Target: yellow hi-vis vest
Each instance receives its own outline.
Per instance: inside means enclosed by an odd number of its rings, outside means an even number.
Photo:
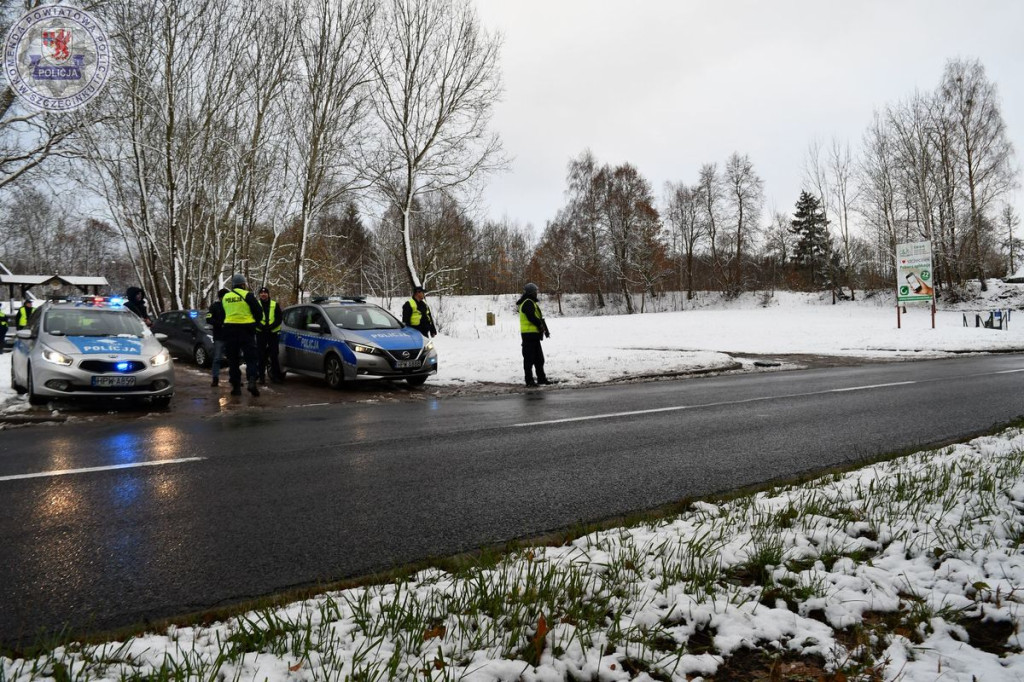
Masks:
[[[17,325],[19,328],[28,326],[31,310],[29,307],[23,305],[19,310],[17,321]]]
[[[232,289],[222,297],[222,303],[225,313],[224,324],[255,324],[255,319],[246,300],[248,291],[244,290]]]
[[[274,333],[279,332],[281,325],[280,321],[273,329],[268,327],[274,319],[277,307],[277,302],[270,298],[268,309],[263,309],[262,305],[262,301],[260,301],[260,307],[263,312],[263,316],[260,322],[263,329]]]
[[[524,312],[523,308],[526,302],[532,299],[526,299],[519,305],[520,321],[520,327],[521,333],[541,333],[540,329],[530,321]],[[543,317],[539,304],[535,301],[532,301],[535,308],[535,316],[542,321]]]
[[[422,314],[418,306],[418,302],[414,297],[409,299],[409,303],[411,308],[410,326],[414,327],[418,327],[422,318]]]

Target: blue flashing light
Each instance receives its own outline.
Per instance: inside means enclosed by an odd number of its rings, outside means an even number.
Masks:
[[[190,310],[189,313],[189,317],[193,319],[197,318],[199,314],[200,313],[196,310]]]
[[[115,367],[116,367],[117,371],[121,372],[125,372],[129,370],[132,364],[128,362],[118,362]]]
[[[111,297],[109,300],[109,305],[114,306],[123,306],[125,302],[125,299],[120,297]]]

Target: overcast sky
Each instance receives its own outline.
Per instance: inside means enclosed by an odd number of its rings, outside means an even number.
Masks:
[[[807,148],[815,138],[828,143],[834,136],[858,145],[874,111],[920,91],[936,89],[948,58],[979,58],[999,90],[1005,122],[1020,159],[1024,156],[1024,5],[1020,0],[835,1],[827,0],[747,1],[641,0],[475,0],[484,27],[503,33],[504,96],[492,122],[512,160],[510,171],[492,177],[483,197],[486,216],[534,225],[537,236],[564,203],[566,165],[570,159],[589,147],[601,164],[633,163],[650,182],[660,205],[665,181],[695,182],[700,164],[716,161],[721,167],[732,151],[749,154],[766,185],[767,209],[791,212],[799,194]],[[1020,192],[1013,202],[1021,210]]]

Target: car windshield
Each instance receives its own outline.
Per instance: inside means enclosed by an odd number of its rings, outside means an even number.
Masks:
[[[341,306],[337,307],[325,308],[325,312],[333,323],[342,329],[357,330],[396,329],[403,327],[401,322],[383,309],[373,306]]]
[[[69,336],[143,336],[144,331],[143,322],[133,314],[127,311],[106,310],[83,308],[79,309],[57,309],[49,311],[45,318],[44,331],[51,334],[61,334]]]

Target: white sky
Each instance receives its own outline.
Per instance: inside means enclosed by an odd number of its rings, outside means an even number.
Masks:
[[[1019,154],[1024,151],[1024,101],[1020,71],[1024,63],[1024,3],[1015,0],[859,2],[814,0],[697,2],[690,0],[475,0],[484,27],[503,33],[504,101],[497,107],[493,123],[513,160],[510,172],[492,178],[484,195],[486,215],[532,224],[538,234],[563,204],[567,161],[589,147],[601,163],[633,163],[650,182],[659,201],[666,181],[693,182],[703,162],[723,163],[733,151],[749,154],[766,185],[767,210],[791,211],[799,194],[805,153],[812,139],[828,142],[834,136],[858,144],[875,110],[938,84],[948,58],[979,58],[1000,90],[1007,128]]]

